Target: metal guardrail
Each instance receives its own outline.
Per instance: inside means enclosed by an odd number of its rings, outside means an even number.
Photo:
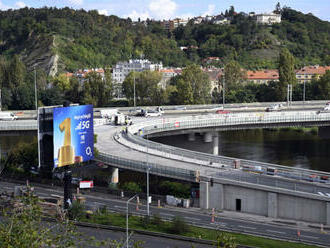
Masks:
[[[175,159],[186,157],[194,159],[198,161],[207,161],[210,167],[217,167],[213,164],[224,165],[234,167],[235,161],[239,160],[240,165],[244,170],[255,172],[262,174],[267,174],[267,168],[272,168],[276,169],[276,174],[289,178],[320,182],[328,182],[326,178],[330,178],[330,173],[323,172],[312,170],[283,166],[274,164],[247,160],[213,155],[184,149],[161,144],[143,139],[139,136],[146,136],[150,133],[162,132],[171,130],[186,129],[209,126],[210,127],[232,125],[245,125],[267,123],[273,123],[304,122],[302,123],[311,122],[315,123],[322,122],[326,122],[330,127],[330,113],[317,114],[314,112],[303,112],[297,113],[280,113],[246,114],[231,114],[226,116],[212,115],[206,116],[192,117],[176,118],[151,121],[134,125],[128,129],[127,138],[129,141],[141,146],[160,151],[160,154],[166,154],[165,157],[168,157],[168,154],[175,155]]]
[[[149,172],[152,174],[164,176],[192,181],[198,180],[198,177],[196,177],[196,172],[192,170],[183,169],[179,168],[171,167],[160,165],[153,163],[147,163],[135,160],[132,160],[123,158],[100,152],[96,159],[94,159],[98,161],[116,165],[116,167],[120,167],[128,169],[131,169],[142,172],[146,172],[149,168]]]

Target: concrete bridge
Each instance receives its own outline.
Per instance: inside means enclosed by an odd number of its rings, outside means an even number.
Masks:
[[[301,169],[297,169],[276,165],[244,160],[238,160],[221,156],[202,154],[162,145],[143,139],[145,137],[183,133],[188,133],[188,138],[193,139],[193,133],[197,132],[205,134],[205,141],[212,141],[215,148],[217,144],[217,137],[216,132],[222,130],[299,126],[320,126],[327,134],[330,123],[330,113],[316,114],[316,111],[306,112],[254,113],[219,115],[210,115],[170,118],[161,118],[135,124],[124,131],[119,128],[107,125],[95,127],[95,131],[98,135],[97,147],[101,155],[96,159],[112,166],[139,171],[149,171],[153,174],[197,182],[200,186],[200,206],[207,209],[212,208],[244,212],[277,218],[291,219],[325,224],[330,225],[330,185],[325,183],[330,180],[320,180],[330,177],[329,173]],[[276,173],[269,175],[266,170],[270,167],[276,169]]]

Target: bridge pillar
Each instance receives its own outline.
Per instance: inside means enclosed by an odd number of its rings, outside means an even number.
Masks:
[[[330,225],[330,202],[326,202],[326,225]]]
[[[318,134],[320,138],[325,139],[330,139],[330,127],[328,126],[324,127],[319,127],[319,129]]]
[[[212,185],[212,182],[209,186],[209,208],[214,208],[218,210],[223,210],[224,208],[224,189],[223,184],[213,183]]]
[[[279,217],[278,216],[278,198],[277,193],[273,193],[269,192],[268,195],[268,217],[275,218]]]
[[[111,184],[116,185],[117,185],[117,184],[119,181],[119,169],[117,168],[113,168],[112,173],[111,180]]]
[[[205,143],[209,143],[212,142],[212,132],[207,132],[205,133],[204,134],[204,141]]]
[[[200,181],[200,208],[205,209],[209,209],[209,182]]]
[[[188,136],[188,141],[195,141],[195,133],[193,132],[191,133],[189,133]]]
[[[219,137],[218,132],[214,132],[213,137],[213,155],[218,155],[219,153]]]

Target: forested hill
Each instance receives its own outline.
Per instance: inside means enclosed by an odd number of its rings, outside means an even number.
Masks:
[[[159,22],[153,21],[147,21],[147,23],[134,23],[129,19],[122,19],[115,16],[107,16],[99,15],[97,11],[74,10],[69,8],[43,8],[39,9],[26,8],[17,10],[0,11],[0,53],[5,56],[20,55],[29,68],[34,65],[41,66],[47,71],[73,71],[79,68],[112,66],[118,61],[143,56],[154,62],[162,61],[165,66],[182,66],[192,63],[201,64],[204,58],[212,56],[221,58],[222,64],[231,59],[237,59],[244,67],[254,69],[275,67],[280,47],[285,46],[291,51],[296,58],[298,64],[330,64],[330,23],[319,19],[311,15],[306,15],[288,8],[282,9],[282,23],[270,26],[256,25],[253,19],[242,13],[228,17],[232,19],[232,25],[217,25],[206,22],[195,26],[191,21],[186,27],[180,27],[169,33],[162,28]],[[180,46],[192,47],[184,51],[180,51]]]

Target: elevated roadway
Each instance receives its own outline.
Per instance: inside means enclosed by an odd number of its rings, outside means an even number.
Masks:
[[[311,178],[327,178],[330,174],[307,170],[290,168],[277,165],[259,164],[257,174],[252,174],[248,171],[259,162],[241,160],[239,168],[234,169],[233,158],[203,156],[197,153],[184,151],[177,149],[164,149],[149,141],[144,142],[142,136],[170,135],[174,133],[205,132],[215,132],[221,130],[274,127],[301,126],[315,126],[326,127],[330,126],[330,113],[318,114],[314,111],[297,112],[261,113],[254,113],[218,115],[189,116],[173,118],[155,118],[140,123],[136,120],[146,120],[142,118],[134,119],[135,124],[126,130],[121,127],[115,127],[108,125],[99,126],[95,127],[95,131],[98,135],[98,142],[96,146],[100,152],[97,160],[116,167],[145,172],[149,170],[153,174],[200,183],[200,204],[203,209],[215,208],[221,210],[239,211],[277,218],[283,218],[321,223],[330,225],[330,187],[326,184],[330,180],[311,182],[307,182],[304,177]],[[263,173],[269,166],[274,167],[279,171],[274,175],[267,175]],[[32,126],[33,122],[24,123]],[[312,211],[315,207],[319,211]]]

